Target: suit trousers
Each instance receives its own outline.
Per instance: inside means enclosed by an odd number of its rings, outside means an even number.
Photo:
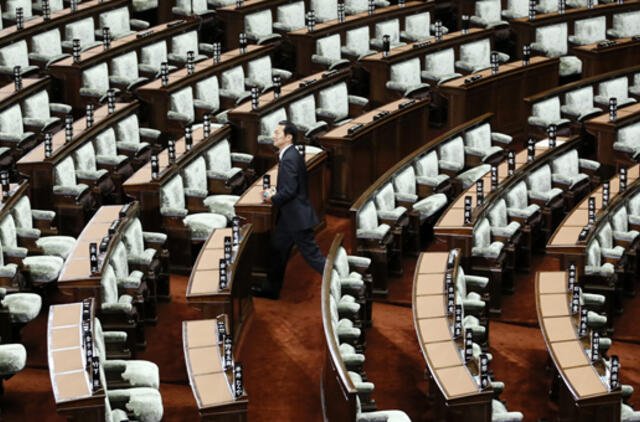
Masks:
[[[271,244],[272,250],[268,278],[268,285],[264,287],[278,294],[282,286],[290,251],[294,244],[297,246],[300,253],[307,263],[310,266],[317,272],[322,275],[323,273],[326,259],[322,254],[315,240],[314,230],[310,229],[299,231],[292,231],[286,230],[286,223],[280,219],[273,234]]]

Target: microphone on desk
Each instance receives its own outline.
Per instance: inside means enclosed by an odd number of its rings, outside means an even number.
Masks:
[[[461,17],[461,21],[462,25],[461,30],[462,34],[464,35],[468,34],[469,30],[470,22],[470,16],[466,14],[463,14]]]
[[[80,52],[81,54],[80,45],[80,39],[73,39],[72,44],[72,55],[74,63],[76,63],[80,62]]]
[[[368,13],[369,15],[373,15],[375,11],[375,4],[374,0],[369,0],[368,3]]]
[[[86,127],[89,128],[93,126],[94,122],[94,104],[90,103],[86,105],[86,114],[85,118],[86,122]]]
[[[104,27],[103,30],[103,46],[105,50],[110,48],[111,41],[110,28],[108,27]]]
[[[529,21],[531,21],[535,20],[536,15],[536,11],[535,6],[536,8],[536,4],[535,0],[530,0],[529,3],[528,17]]]
[[[166,62],[162,62],[160,68],[161,83],[163,87],[169,86],[168,85],[168,63]]]
[[[44,139],[44,144],[45,158],[50,158],[52,154],[52,134],[49,132],[45,132]]]
[[[495,51],[490,54],[490,59],[492,74],[497,74],[499,71],[499,66],[498,55]]]
[[[243,32],[239,34],[239,42],[240,50],[241,54],[245,54],[247,50],[246,51],[247,45],[247,37],[246,33]]]
[[[78,6],[78,1],[76,0],[71,0],[70,5],[71,12],[77,12]]]
[[[612,97],[610,98],[609,99],[609,121],[613,121],[617,119],[617,99],[616,97]]]
[[[338,3],[337,9],[338,17],[338,22],[340,23],[344,23],[345,21],[345,7],[344,3]]]
[[[192,129],[191,125],[186,125],[184,131],[185,129],[185,149],[189,152],[192,148],[193,140]],[[210,131],[210,120],[209,122],[209,133]],[[206,135],[207,137],[210,135]]]
[[[530,61],[531,48],[529,44],[527,44],[523,46],[523,57],[522,62],[523,66],[529,65]]]
[[[22,7],[18,7],[15,9],[16,17],[16,26],[18,30],[22,30],[24,27],[24,12]]]
[[[51,16],[50,15],[51,11],[50,7],[49,0],[42,0],[42,9],[43,17],[44,21],[49,21]]]
[[[390,36],[386,34],[382,36],[384,37],[383,38],[382,49],[383,57],[387,57],[389,56],[390,44]]]
[[[73,135],[73,117],[70,113],[65,116],[65,143],[68,143],[72,141]]]
[[[280,97],[281,91],[281,86],[282,84],[280,75],[272,75],[274,90],[274,98],[277,99]]]
[[[13,67],[13,74],[14,78],[15,90],[18,91],[22,89],[23,85],[22,81],[21,66],[18,65]]]
[[[218,64],[220,62],[221,48],[221,44],[220,42],[216,42],[214,43],[213,44],[213,60],[214,64]]]
[[[308,32],[313,32],[315,28],[315,14],[314,10],[311,10],[307,12],[306,17],[306,24]]]

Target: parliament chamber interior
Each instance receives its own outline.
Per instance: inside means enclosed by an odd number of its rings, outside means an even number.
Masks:
[[[528,421],[587,422],[640,421],[640,343],[640,299],[636,293],[640,259],[640,0],[0,0],[0,421],[155,422],[159,421],[496,422]],[[263,200],[263,190],[276,187],[279,167],[273,132],[285,120],[296,128],[295,148],[306,166],[309,200],[319,219],[314,233],[327,262],[320,276],[292,249],[279,300],[251,296],[253,288],[268,280],[278,208]]]

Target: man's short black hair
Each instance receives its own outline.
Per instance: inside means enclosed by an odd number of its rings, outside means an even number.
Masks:
[[[292,144],[296,144],[297,133],[297,129],[294,124],[287,120],[279,121],[279,125],[283,125],[284,127],[283,131],[285,136],[287,135],[291,135],[292,137]]]

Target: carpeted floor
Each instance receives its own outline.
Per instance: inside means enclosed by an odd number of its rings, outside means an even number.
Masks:
[[[320,392],[320,373],[324,360],[324,351],[319,299],[320,279],[296,253],[290,261],[280,301],[255,299],[255,310],[240,357],[246,372],[246,385],[249,395],[249,421],[321,421]],[[503,396],[510,410],[522,410],[527,422],[554,416],[554,406],[546,396],[552,374],[547,370],[548,354],[537,325],[533,287],[534,271],[558,269],[555,260],[536,255],[532,273],[517,275],[514,295],[503,297],[503,315],[491,321],[490,332],[492,367],[497,379],[507,383]],[[428,385],[424,378],[425,364],[416,339],[410,305],[412,281],[416,258],[405,258],[404,277],[392,280],[387,302],[373,304],[373,327],[367,332],[366,369],[369,379],[377,385],[374,394],[379,409],[403,409],[415,421],[430,420],[426,396]],[[186,277],[172,275],[172,302],[159,305],[158,325],[147,329],[148,349],[137,358],[152,360],[160,366],[161,390],[165,411],[164,421],[199,421],[194,398],[188,385],[182,352],[181,321],[201,318],[198,311],[188,306],[185,299]],[[46,361],[46,317],[48,310],[44,305],[41,315],[23,329],[23,340],[29,355],[27,368],[5,383],[5,394],[0,399],[2,421],[64,421],[55,411]],[[640,316],[640,296],[625,302],[625,313],[615,322],[616,332],[610,354],[618,354],[622,363],[621,380],[640,390],[640,338],[635,323]],[[348,232],[348,220],[329,216],[327,228],[317,236],[321,249],[326,253],[336,232]],[[55,294],[48,302],[53,303],[68,301],[62,294]],[[444,244],[431,242],[427,250],[444,250]]]

